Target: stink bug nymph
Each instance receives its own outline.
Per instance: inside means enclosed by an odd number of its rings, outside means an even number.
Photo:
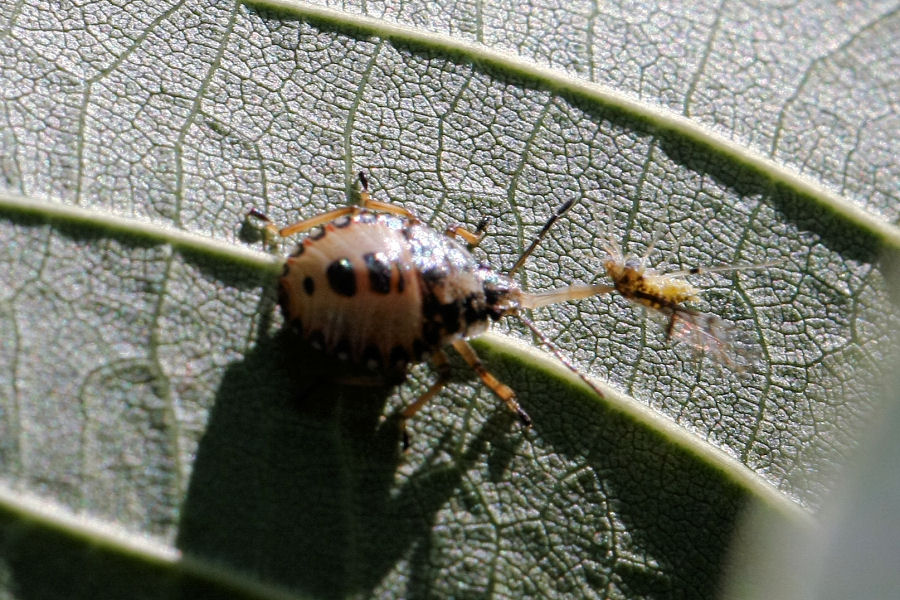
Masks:
[[[475,232],[454,226],[441,233],[423,224],[413,213],[401,207],[370,198],[366,176],[360,172],[360,204],[336,209],[279,229],[263,214],[254,209],[247,215],[263,220],[270,239],[310,231],[286,260],[279,283],[279,301],[286,323],[317,349],[332,357],[371,369],[384,384],[403,381],[409,365],[429,360],[437,372],[437,380],[399,415],[406,446],[405,423],[445,386],[449,379],[449,361],[443,349],[451,345],[495,395],[500,398],[526,428],[533,422],[516,400],[515,392],[487,370],[467,340],[484,332],[491,322],[511,315],[521,320],[553,354],[602,396],[601,391],[566,359],[556,346],[523,314],[522,310],[619,291],[633,299],[641,299],[608,269],[615,285],[576,285],[540,293],[525,292],[512,277],[554,224],[573,204],[570,200],[558,208],[512,268],[504,274],[478,261],[470,251],[484,238],[484,221]]]

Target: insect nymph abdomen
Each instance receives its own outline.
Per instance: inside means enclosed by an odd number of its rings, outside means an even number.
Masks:
[[[296,253],[287,259],[280,285],[280,302],[286,321],[315,347],[335,357],[401,376],[409,363],[420,362],[455,339],[474,336],[484,331],[492,314],[483,286],[483,278],[489,274],[461,244],[423,225],[398,216],[363,211],[330,223],[301,242]]]
[[[422,224],[412,213],[398,206],[373,200],[368,194],[366,177],[360,173],[360,205],[339,208],[279,229],[261,212],[253,208],[247,215],[264,221],[267,241],[312,230],[287,260],[279,284],[279,300],[286,322],[315,348],[340,359],[357,363],[386,374],[385,383],[404,380],[408,364],[430,359],[438,373],[438,380],[399,414],[402,425],[422,408],[449,381],[449,362],[442,348],[451,344],[482,380],[527,427],[532,421],[515,400],[515,392],[488,372],[466,339],[486,331],[490,321],[517,312],[525,295],[511,278],[477,262],[458,237],[475,247],[483,236],[482,225],[474,233],[457,226],[440,233]]]

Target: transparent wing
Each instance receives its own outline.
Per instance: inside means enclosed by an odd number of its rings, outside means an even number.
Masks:
[[[668,333],[669,337],[685,343],[719,363],[740,372],[747,370],[757,363],[759,358],[757,349],[745,341],[735,326],[716,316],[685,309],[680,309],[673,312],[670,318]]]

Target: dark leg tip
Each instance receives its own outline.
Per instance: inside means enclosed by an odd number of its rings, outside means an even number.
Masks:
[[[402,450],[404,453],[408,451],[411,444],[410,437],[404,426],[401,436],[402,440]]]
[[[253,206],[247,213],[246,217],[254,217],[265,221],[269,220],[267,216],[260,210]]]
[[[397,415],[395,420],[400,431],[402,453],[407,452],[411,444],[411,439],[407,430],[407,419],[401,415]]]
[[[517,415],[521,424],[525,427],[528,428],[532,427],[533,423],[531,417],[521,408],[517,410]]]
[[[667,341],[671,340],[673,335],[676,323],[676,318],[677,318],[676,314],[672,314],[666,329],[666,335]]]

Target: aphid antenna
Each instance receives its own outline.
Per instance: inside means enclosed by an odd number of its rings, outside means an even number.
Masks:
[[[665,235],[665,228],[663,224],[659,223],[654,231],[654,233],[648,245],[640,259],[641,267],[644,267],[650,255],[659,241]]]
[[[741,271],[761,270],[780,265],[786,262],[782,259],[760,263],[750,263],[731,265],[721,265],[709,267],[693,267],[672,272],[664,273],[658,275],[659,278],[683,277],[693,275],[697,275],[709,273],[719,273]]]

